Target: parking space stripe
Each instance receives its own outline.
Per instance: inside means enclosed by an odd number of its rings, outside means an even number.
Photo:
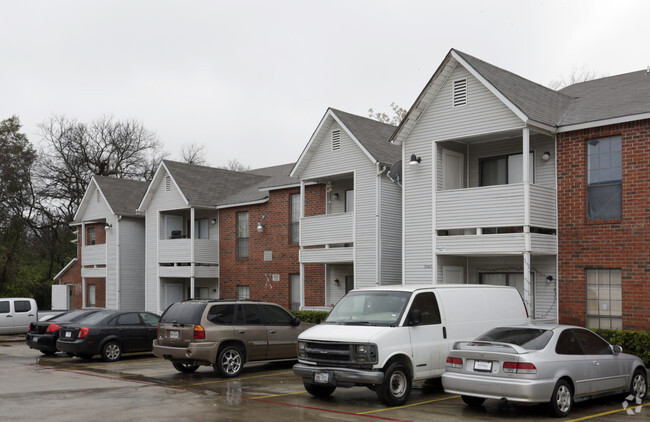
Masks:
[[[460,397],[460,395],[451,396],[437,399],[435,399],[423,402],[415,403],[407,405],[390,407],[363,412],[355,413],[359,415],[364,415],[372,413],[380,412],[390,410],[394,410],[407,408],[437,402]]]
[[[623,409],[623,408],[611,411],[601,413],[587,416],[576,419],[573,419],[566,422],[576,422],[581,421],[598,418],[602,416],[605,416],[621,412],[624,412],[628,410],[636,410],[634,409],[645,407],[650,405],[650,402],[645,404],[634,406],[630,406],[626,409]]]
[[[261,400],[270,398],[287,396],[294,395],[302,394],[306,393],[306,390],[305,390],[297,392],[272,395],[257,397],[250,397],[250,399],[255,400]]]

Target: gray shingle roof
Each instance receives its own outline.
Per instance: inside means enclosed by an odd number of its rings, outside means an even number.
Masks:
[[[388,141],[397,127],[368,118],[355,115],[335,109],[329,108],[333,112],[372,156],[381,163],[391,165],[400,159],[401,147]]]
[[[147,189],[150,182],[101,176],[93,176],[93,177],[111,208],[116,215],[131,216],[136,216],[136,211]]]
[[[589,81],[572,85],[562,89],[561,93],[574,98],[564,117],[559,124],[564,126],[639,114],[650,113],[650,74],[644,70]]]
[[[527,116],[533,120],[545,124],[555,126],[559,123],[572,101],[571,97],[521,77],[513,73],[490,64],[472,56],[454,49],[457,54],[461,57]]]
[[[164,163],[183,194],[188,201],[190,206],[203,207],[214,207],[226,198],[244,189],[260,183],[269,177],[248,172],[237,172],[229,170],[164,160]]]

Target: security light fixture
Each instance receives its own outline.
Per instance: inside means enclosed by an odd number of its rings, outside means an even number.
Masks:
[[[415,166],[419,165],[421,161],[421,157],[418,157],[414,154],[412,154],[410,158],[410,160],[409,164],[413,166]]]
[[[547,161],[550,159],[550,153],[548,152],[544,152],[542,155],[542,160]]]

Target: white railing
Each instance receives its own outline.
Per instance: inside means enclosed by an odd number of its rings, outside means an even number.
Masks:
[[[333,244],[351,243],[354,242],[354,235],[353,231],[354,225],[354,212],[329,214],[306,217],[301,219],[300,245],[305,246],[311,246]]]
[[[82,266],[97,265],[106,265],[106,244],[101,244],[99,245],[86,245],[82,247]]]
[[[354,254],[354,247],[337,247],[335,248],[323,248],[301,249],[299,259],[301,263],[349,263],[353,262]]]

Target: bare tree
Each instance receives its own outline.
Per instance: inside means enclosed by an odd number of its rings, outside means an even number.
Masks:
[[[47,145],[41,151],[37,167],[38,195],[47,205],[43,207],[66,221],[72,218],[82,198],[88,183],[92,175],[97,175],[146,180],[152,177],[161,161],[165,156],[161,149],[161,144],[157,139],[155,133],[145,128],[142,123],[134,120],[116,121],[109,117],[102,117],[88,124],[61,116],[55,116],[40,125],[40,134]]]
[[[228,170],[241,172],[251,170],[251,166],[247,166],[241,163],[236,159],[231,159],[233,160],[229,160],[227,165],[223,166],[218,166],[218,168],[226,169]]]
[[[548,87],[554,90],[559,90],[565,87],[578,83],[584,82],[595,79],[602,78],[608,75],[599,75],[593,70],[587,68],[584,64],[582,68],[578,69],[574,67],[568,77],[561,76],[559,80],[556,80],[549,82]]]
[[[368,111],[369,115],[368,116],[380,122],[389,124],[394,125],[399,125],[405,116],[407,112],[407,110],[392,102],[390,106],[393,114],[394,115],[390,116],[383,112],[375,112],[373,108],[370,108]]]
[[[181,148],[181,160],[189,164],[205,166],[208,165],[207,162],[204,144],[197,144],[195,141],[190,144],[183,144]]]

